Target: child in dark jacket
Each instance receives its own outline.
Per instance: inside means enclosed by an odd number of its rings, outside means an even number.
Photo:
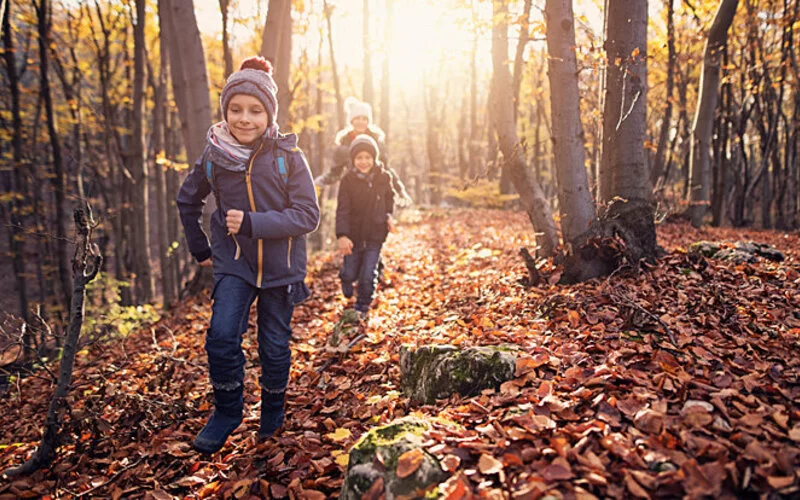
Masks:
[[[315,184],[321,187],[339,182],[351,164],[350,161],[349,148],[356,137],[365,134],[371,137],[378,145],[379,151],[383,152],[381,162],[384,170],[390,177],[398,206],[408,206],[413,202],[403,183],[395,171],[388,166],[385,151],[385,132],[372,121],[372,107],[368,102],[360,101],[353,97],[348,97],[345,101],[344,105],[347,116],[347,126],[338,132],[335,137],[335,148],[333,152],[333,168],[315,179]]]
[[[365,317],[375,294],[375,287],[378,276],[378,264],[380,260],[380,251],[389,231],[393,230],[394,193],[390,176],[385,170],[379,160],[379,148],[377,142],[369,135],[363,134],[356,137],[350,145],[349,150],[352,166],[342,179],[339,190],[336,217],[336,232],[339,250],[344,254],[344,260],[340,275],[343,294],[348,298],[354,295],[353,283],[357,281],[357,297],[355,309]]]
[[[268,438],[283,424],[285,393],[289,377],[291,322],[294,306],[307,298],[305,235],[318,227],[319,210],[310,170],[293,134],[280,135],[277,123],[277,89],[269,62],[259,56],[244,60],[240,69],[229,77],[220,97],[223,121],[210,127],[204,152],[181,186],[177,202],[190,251],[201,266],[213,266],[212,316],[206,339],[211,384],[214,392],[215,411],[192,445],[201,452],[212,453],[223,447],[228,437],[242,422],[245,357],[241,346],[243,334],[247,328],[250,305],[258,298],[258,349],[261,366],[261,413],[259,438]],[[213,191],[217,201],[217,210],[211,215],[211,244],[200,224],[205,198]]]

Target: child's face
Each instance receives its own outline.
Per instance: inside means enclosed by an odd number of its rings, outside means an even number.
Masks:
[[[365,151],[360,151],[354,158],[354,165],[360,172],[365,173],[369,171],[374,165],[374,160],[372,156],[369,152]]]
[[[245,94],[235,94],[228,103],[226,121],[231,132],[240,144],[250,144],[254,142],[264,135],[268,126],[269,118],[267,111],[261,101],[253,96]]]
[[[363,133],[367,131],[369,123],[368,117],[364,116],[355,116],[351,121],[352,126],[357,133]]]

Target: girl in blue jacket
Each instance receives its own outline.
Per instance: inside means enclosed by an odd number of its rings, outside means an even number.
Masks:
[[[305,235],[316,229],[319,222],[319,209],[311,174],[303,153],[298,149],[296,135],[279,133],[276,117],[278,105],[271,64],[263,58],[251,57],[243,62],[239,70],[229,77],[220,98],[224,121],[211,126],[207,134],[207,144],[203,154],[181,186],[177,202],[190,251],[201,266],[213,266],[212,316],[206,339],[211,384],[214,392],[215,411],[192,445],[201,452],[212,453],[220,449],[242,420],[245,358],[241,346],[251,304],[258,298],[258,349],[261,366],[261,413],[259,437],[265,440],[283,424],[285,393],[289,377],[291,322],[294,306],[308,297],[309,292],[304,282],[306,271]],[[211,217],[211,244],[199,223],[206,197],[213,191],[218,207]]]

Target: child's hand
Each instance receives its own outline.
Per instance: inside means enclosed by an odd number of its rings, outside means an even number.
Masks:
[[[242,224],[244,217],[244,212],[239,210],[229,209],[226,214],[226,223],[229,234],[238,234]]]
[[[213,262],[212,258],[207,258],[207,259],[201,262],[198,263],[199,267],[213,267]]]
[[[387,214],[387,221],[388,231],[393,233],[394,231],[395,233],[396,224],[395,220],[392,214]]]
[[[353,242],[346,236],[342,236],[337,240],[338,246],[339,251],[344,255],[351,255],[353,248]]]

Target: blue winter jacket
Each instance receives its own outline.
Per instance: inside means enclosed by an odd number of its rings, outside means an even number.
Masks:
[[[190,251],[196,258],[208,255],[209,241],[200,223],[205,199],[213,190],[207,175],[206,165],[210,160],[213,186],[218,195],[218,206],[211,218],[211,250],[215,275],[236,275],[257,288],[267,288],[302,283],[306,274],[306,234],[316,229],[320,218],[320,212],[310,170],[303,154],[297,147],[296,134],[286,134],[274,140],[265,138],[246,164],[234,163],[218,150],[209,145],[182,184],[177,199],[177,203]],[[225,214],[230,208],[249,212],[252,231],[251,238],[242,234],[229,235],[226,227]],[[277,147],[285,151],[286,177],[282,177],[277,165],[276,152]]]

